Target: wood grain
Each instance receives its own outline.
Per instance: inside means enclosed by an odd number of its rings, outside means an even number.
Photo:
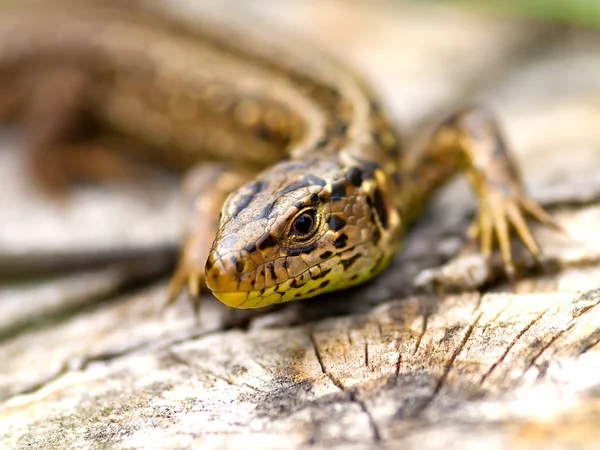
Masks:
[[[481,16],[444,8],[431,9],[397,2],[354,2],[352,9],[334,0],[314,2],[256,2],[240,11],[262,18],[263,26],[285,27],[334,50],[372,78],[397,120],[411,126],[469,100],[484,100],[500,113],[533,195],[549,207],[569,233],[565,236],[535,227],[535,233],[546,250],[550,271],[542,274],[524,252],[516,252],[522,279],[512,286],[502,280],[480,287],[482,262],[467,253],[448,263],[462,245],[474,204],[463,182],[454,183],[442,192],[407,238],[404,248],[381,278],[365,287],[268,311],[248,319],[247,328],[228,329],[226,315],[218,302],[207,299],[200,325],[195,326],[188,305],[181,303],[161,317],[155,315],[166,293],[165,280],[147,281],[155,267],[134,271],[139,280],[124,291],[124,268],[81,269],[77,274],[0,283],[0,441],[2,448],[372,448],[443,449],[494,448],[528,449],[598,448],[600,444],[600,281],[600,152],[600,112],[594,99],[600,98],[600,34]],[[0,229],[0,254],[13,254],[7,243],[20,242],[53,252],[51,243],[68,240],[69,230],[41,236],[14,224]],[[166,219],[155,206],[137,235],[124,238],[146,245],[153,226],[162,228]],[[116,193],[92,188],[83,195],[110,216]],[[118,230],[139,219],[122,205],[139,200],[139,190],[119,201]],[[16,196],[3,199],[2,225],[18,216],[16,208],[28,201]],[[169,245],[178,223],[174,213],[167,233],[157,234],[159,247]],[[71,245],[74,253],[85,253],[87,236],[78,235]],[[101,243],[123,248],[122,235],[105,236]],[[439,280],[454,281],[454,293],[438,292]],[[12,158],[14,143],[6,139],[1,157]]]

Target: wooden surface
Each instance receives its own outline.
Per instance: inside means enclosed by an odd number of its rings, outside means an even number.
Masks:
[[[129,250],[124,261],[41,278],[0,284],[0,448],[361,448],[469,449],[600,448],[600,210],[600,34],[494,19],[457,11],[379,2],[294,1],[257,1],[243,9],[271,26],[285,27],[328,48],[361,69],[377,87],[398,122],[408,131],[427,117],[444,113],[473,99],[489,103],[501,116],[533,195],[547,205],[570,235],[534,228],[550,259],[550,272],[533,274],[528,256],[517,253],[524,278],[512,287],[500,281],[475,291],[483,274],[481,261],[467,254],[439,269],[460,247],[475,204],[462,180],[445,189],[411,233],[389,271],[372,284],[353,291],[290,305],[252,317],[245,329],[226,329],[224,311],[216,301],[206,300],[200,325],[194,326],[189,306],[182,301],[160,318],[155,313],[165,299],[166,279],[157,277],[168,265],[179,225],[176,183],[166,178],[155,192],[128,186],[118,188],[89,187],[77,193],[72,205],[48,205],[37,199],[19,174],[18,141],[5,136],[0,154],[2,177],[11,193],[0,198],[0,268],[35,260],[40,267],[48,256],[106,255],[114,248]],[[456,292],[444,295],[435,289],[438,279],[453,280]],[[150,245],[158,247],[154,258],[138,253]],[[113,217],[109,228],[102,217]]]

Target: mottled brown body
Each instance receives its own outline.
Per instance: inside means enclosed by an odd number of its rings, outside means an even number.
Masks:
[[[64,149],[107,133],[118,136],[121,148],[181,169],[205,160],[218,159],[232,163],[233,168],[219,165],[219,176],[210,177],[205,169],[187,184],[196,199],[179,266],[170,287],[171,302],[186,283],[195,296],[206,275],[207,286],[227,305],[245,308],[304,298],[363,282],[383,270],[396,249],[403,231],[435,189],[461,168],[467,168],[482,206],[478,222],[484,254],[491,253],[493,233],[497,236],[508,273],[513,273],[507,225],[510,221],[535,256],[540,253],[522,216],[521,209],[550,224],[550,218],[522,192],[521,183],[492,119],[471,109],[452,117],[436,130],[428,146],[415,153],[402,153],[397,136],[371,91],[360,78],[315,50],[283,40],[265,40],[245,31],[228,34],[219,24],[207,23],[194,27],[134,9],[93,6],[88,3],[7,13],[0,21],[0,113],[24,120],[38,173],[51,165],[56,171],[85,172],[85,157],[75,167],[67,162],[73,155]],[[63,163],[39,164],[51,159],[48,154],[62,155]],[[214,211],[229,193],[218,222]],[[241,165],[246,169],[241,177],[235,167]],[[107,172],[117,164],[106,164]]]

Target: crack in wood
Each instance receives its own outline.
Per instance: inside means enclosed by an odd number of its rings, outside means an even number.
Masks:
[[[594,308],[600,305],[600,300],[592,305],[581,308],[577,316],[572,319],[569,324],[566,328],[558,332],[549,340],[547,344],[543,346],[537,354],[533,357],[531,361],[528,365],[523,371],[519,379],[522,379],[529,370],[534,367],[537,361],[545,351],[551,347],[560,337],[572,329],[576,325],[578,320],[585,314]]]
[[[395,367],[395,375],[396,381],[398,380],[400,371],[400,367],[402,362],[402,353],[400,350],[400,344],[398,343],[397,349],[398,355],[397,362],[396,360]]]
[[[373,435],[373,439],[376,441],[381,441],[381,433],[379,427],[376,423],[371,413],[362,399],[359,398],[357,392],[354,390],[349,391],[350,398],[353,402],[357,403],[363,412],[367,416]]]
[[[218,374],[213,371],[202,366],[197,366],[191,363],[180,355],[173,351],[169,349],[167,351],[168,356],[175,362],[181,365],[197,370],[201,371],[205,374],[219,380],[223,381],[229,385],[237,387],[247,387],[251,389],[256,392],[267,395],[271,392],[269,392],[261,389],[251,384],[244,382],[239,383],[232,379]]]
[[[467,342],[471,336],[474,329],[482,316],[482,312],[476,316],[474,320],[469,326],[466,331],[464,336],[460,344],[453,353],[451,358],[445,368],[442,377],[439,379],[435,389],[431,398],[434,399],[440,391],[444,384],[451,370],[454,365],[455,360],[465,347]]]
[[[149,343],[142,343],[134,346],[124,348],[118,351],[101,353],[92,356],[88,356],[81,358],[70,358],[63,362],[59,370],[55,373],[38,382],[12,393],[2,400],[5,401],[24,395],[32,394],[39,391],[49,384],[59,379],[68,373],[85,370],[92,364],[98,362],[109,362],[127,355],[133,354],[145,348]]]
[[[158,345],[152,341],[147,341],[143,342],[111,352],[104,352],[79,358],[70,358],[63,362],[59,370],[55,373],[38,382],[25,387],[14,392],[6,396],[2,401],[6,401],[19,396],[32,394],[42,389],[47,385],[59,379],[68,373],[86,370],[91,364],[98,363],[108,363],[138,353],[146,351],[155,350],[168,349],[173,346],[196,339],[200,339],[224,331],[220,329],[196,332],[189,333],[187,336],[168,339]]]
[[[350,330],[346,329],[346,335],[348,342],[349,346],[353,346],[353,339],[352,339]]]
[[[383,328],[381,323],[378,319],[376,322],[376,323],[378,331],[379,337],[382,341],[384,337],[383,334]]]
[[[364,345],[364,353],[365,365],[368,369],[369,367],[369,355],[368,346],[368,342],[369,341],[365,340]]]
[[[591,350],[599,344],[600,344],[600,338],[598,338],[582,348],[581,352],[580,350],[580,355],[585,353]]]
[[[418,408],[416,408],[413,417],[417,417],[435,400],[445,383],[457,357],[461,353],[472,334],[474,329],[484,313],[479,313],[468,327],[462,340],[453,353],[450,359],[444,368],[444,371],[442,375],[439,379],[431,395],[424,400]]]
[[[355,389],[348,390],[339,379],[332,374],[326,367],[321,354],[317,343],[313,331],[309,331],[309,337],[322,372],[338,389],[348,396],[351,401],[357,404],[363,413],[366,414],[369,424],[373,434],[373,438],[376,442],[381,440],[381,433],[371,413],[362,399],[359,398]]]
[[[175,352],[168,348],[166,352],[168,356],[174,362],[178,364],[183,365],[187,367],[193,368],[194,366],[188,361]]]
[[[575,323],[571,323],[568,327],[563,330],[561,330],[557,333],[549,340],[547,344],[543,345],[539,352],[535,355],[527,366],[523,371],[523,372],[519,378],[519,382],[530,369],[534,367],[537,361],[544,352],[553,345],[555,341],[565,333],[575,326]]]
[[[423,315],[423,320],[421,328],[419,335],[418,335],[415,343],[415,347],[413,351],[413,356],[415,356],[419,350],[422,340],[427,330],[428,324],[428,322],[430,314],[428,310],[424,310]]]
[[[37,383],[31,385],[20,389],[16,391],[11,393],[5,397],[0,399],[4,403],[9,401],[20,396],[26,395],[33,394],[39,391],[49,384],[59,379],[66,374],[72,370],[68,361],[65,361],[57,371],[53,374],[45,378]]]
[[[479,384],[482,385],[491,374],[505,359],[516,344],[531,328],[534,325],[550,310],[550,307],[539,314],[533,319],[524,327],[522,329],[509,344],[501,356],[492,365],[488,370],[481,378]]]
[[[474,308],[472,312],[472,314],[474,314],[478,311],[479,311],[482,305],[483,299],[483,295],[479,293],[478,292],[478,297]]]

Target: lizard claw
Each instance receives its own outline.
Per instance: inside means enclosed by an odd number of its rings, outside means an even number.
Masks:
[[[201,286],[204,282],[204,267],[200,271],[197,266],[188,262],[183,253],[179,262],[172,276],[168,286],[167,299],[159,311],[159,315],[163,315],[167,308],[173,305],[187,285],[189,300],[191,302],[196,322],[198,324],[200,315],[201,297]]]
[[[479,236],[480,251],[486,260],[490,259],[493,250],[494,240],[498,243],[505,274],[511,282],[515,280],[515,270],[511,246],[511,229],[515,231],[522,243],[526,246],[538,265],[545,267],[545,258],[541,248],[533,236],[530,227],[524,216],[528,215],[545,226],[561,232],[565,232],[562,226],[536,202],[519,190],[507,193],[503,191],[487,189],[480,197],[480,206],[477,218],[468,232],[473,237]]]

